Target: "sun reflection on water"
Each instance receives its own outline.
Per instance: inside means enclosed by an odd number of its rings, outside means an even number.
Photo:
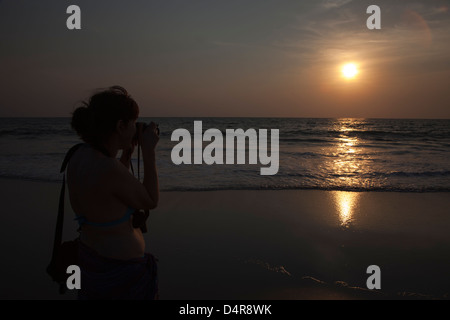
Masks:
[[[335,158],[332,164],[332,169],[334,177],[338,179],[350,188],[363,186],[366,182],[361,177],[362,174],[367,173],[370,169],[367,165],[368,158],[362,155],[363,150],[361,147],[362,141],[353,133],[360,131],[363,121],[354,119],[339,119],[335,125],[335,130],[339,132],[339,136],[336,138],[336,142],[331,151]],[[339,191],[335,191],[333,194],[335,204],[338,214],[339,222],[342,227],[348,228],[355,221],[355,213],[358,203],[359,193],[355,192]]]
[[[360,136],[361,132],[365,132],[363,125],[365,120],[355,119],[337,119],[329,130],[337,135],[333,137],[333,143],[321,150],[328,155],[328,160],[324,165],[326,171],[331,172],[326,179],[333,185],[344,187],[349,189],[365,187],[368,184],[370,184],[371,160],[371,156],[365,147],[365,140]]]
[[[357,152],[358,138],[339,137],[337,143],[333,152],[336,157],[333,162],[333,172],[334,176],[339,178],[341,181],[345,181],[345,185],[351,186],[359,172],[362,170],[360,162],[355,159]]]

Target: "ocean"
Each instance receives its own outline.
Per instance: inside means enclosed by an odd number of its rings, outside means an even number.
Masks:
[[[160,125],[160,140],[157,149],[157,166],[161,191],[242,190],[316,189],[321,190],[365,191],[434,192],[450,191],[450,120],[402,119],[383,119],[265,118],[185,118],[165,117],[161,118],[141,118],[137,121],[147,122],[154,121]],[[70,126],[70,118],[0,118],[0,177],[27,180],[61,182],[62,176],[59,171],[64,156],[70,147],[81,141]],[[178,141],[171,141],[172,131],[183,127],[194,135],[194,120],[202,120],[203,131],[215,127],[225,133],[225,129],[239,129],[279,129],[279,170],[277,174],[265,176],[260,174],[261,164],[243,164],[190,164],[175,165],[171,158],[171,151]],[[137,176],[137,151],[133,156],[133,166]],[[204,142],[205,147],[210,142]]]

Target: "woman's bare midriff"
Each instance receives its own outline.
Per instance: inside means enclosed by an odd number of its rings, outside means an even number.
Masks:
[[[108,192],[108,183],[104,181],[103,174],[108,161],[118,161],[117,159],[107,158],[95,150],[87,146],[83,146],[72,156],[67,169],[67,180],[69,191],[71,205],[75,213],[80,216],[85,216],[88,221],[97,222],[109,222],[117,220],[123,217],[128,207],[122,203]],[[116,225],[102,227],[85,224],[82,225],[80,238],[82,242],[94,250],[100,255],[105,257],[125,260],[142,257],[145,252],[145,242],[141,229],[132,227],[132,216],[129,220]]]
[[[105,257],[124,260],[141,257],[145,254],[145,242],[141,230],[130,226],[131,222],[126,222],[122,225],[109,227],[99,227],[84,225],[82,229],[80,240],[99,254]],[[100,228],[107,228],[110,230],[97,230]]]

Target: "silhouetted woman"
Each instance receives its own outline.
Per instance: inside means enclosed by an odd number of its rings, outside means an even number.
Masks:
[[[81,289],[79,293],[79,299],[154,299],[157,295],[156,263],[154,257],[145,251],[145,243],[141,229],[136,224],[137,219],[143,219],[134,212],[138,209],[150,210],[158,206],[159,190],[157,172],[155,161],[155,148],[159,140],[156,124],[152,122],[144,131],[140,123],[137,129],[136,123],[139,113],[138,105],[128,94],[124,88],[116,86],[93,95],[88,102],[74,111],[71,123],[72,127],[85,143],[71,157],[67,170],[67,181],[71,205],[81,226],[80,237],[79,264],[81,271]],[[129,168],[132,154],[136,144],[136,133],[141,146],[144,166],[144,179],[142,183],[130,173]],[[122,149],[120,160],[116,157]]]

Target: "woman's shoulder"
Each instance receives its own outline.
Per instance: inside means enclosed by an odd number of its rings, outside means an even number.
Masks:
[[[95,176],[100,177],[110,173],[115,170],[118,161],[114,158],[106,157],[102,155],[91,147],[86,144],[80,146],[72,156],[68,164],[68,170],[73,172],[77,174],[84,175]]]

